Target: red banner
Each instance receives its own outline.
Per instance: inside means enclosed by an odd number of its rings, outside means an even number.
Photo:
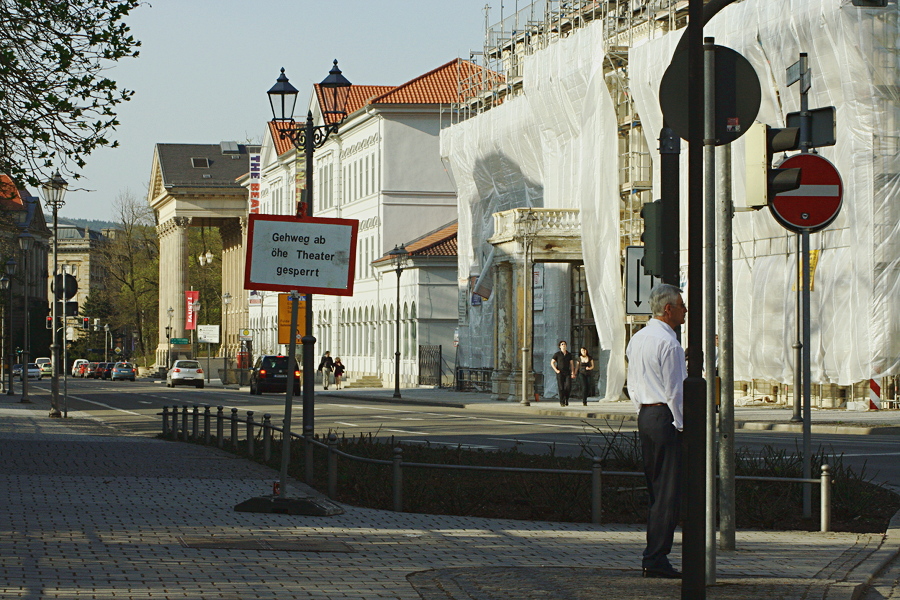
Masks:
[[[199,298],[199,291],[185,291],[186,306],[185,315],[186,315],[185,326],[185,330],[194,330],[196,327],[196,312],[193,305]]]

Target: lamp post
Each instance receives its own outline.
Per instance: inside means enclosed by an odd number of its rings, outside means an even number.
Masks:
[[[4,305],[2,317],[2,323],[0,323],[0,351],[0,355],[2,355],[2,360],[0,360],[0,387],[5,387],[6,360],[7,356],[6,351],[7,332],[6,323],[6,305]],[[0,288],[6,293],[10,287],[10,280],[8,276],[4,275],[0,279]]]
[[[60,289],[62,281],[58,276],[58,211],[64,204],[64,198],[68,184],[57,171],[51,179],[42,185],[42,190],[45,203],[52,207],[53,235],[52,305],[51,310],[52,324],[51,329],[52,341],[50,346],[52,371],[51,380],[51,407],[49,417],[61,417],[61,412],[59,406],[59,376],[60,368],[59,359],[58,326]]]
[[[532,284],[531,269],[531,264],[529,260],[529,251],[532,247],[537,218],[532,209],[520,214],[518,220],[522,233],[523,261],[523,294],[522,317],[522,345],[521,349],[522,355],[522,387],[520,404],[524,406],[531,406],[528,397],[528,380],[531,373],[531,364],[529,364],[529,356],[530,348],[528,335],[532,304],[529,300],[529,293]]]
[[[409,254],[402,243],[399,247],[395,246],[393,250],[388,253],[395,270],[397,277],[397,301],[395,313],[396,319],[396,340],[395,363],[395,386],[393,398],[401,398],[400,387],[400,358],[401,354],[400,347],[400,279],[404,268],[408,260]]]
[[[191,303],[191,307],[193,328],[191,331],[191,346],[192,358],[199,361],[199,352],[197,349],[197,335],[196,337],[199,309],[201,304],[199,298]]]
[[[171,350],[172,320],[174,313],[174,308],[170,307],[167,309],[168,323],[166,328],[167,348],[167,352],[166,371],[168,371],[171,367],[172,362],[171,357]]]
[[[30,403],[28,396],[28,368],[30,348],[29,319],[29,312],[28,308],[29,296],[28,257],[34,243],[34,237],[26,231],[23,231],[18,238],[19,245],[22,252],[23,275],[24,287],[24,325],[23,340],[22,385],[23,391],[20,403]]]
[[[108,356],[109,344],[108,340],[110,329],[109,324],[104,324],[104,361],[108,363]]]
[[[6,278],[9,283],[2,288],[8,291],[7,304],[9,313],[5,315],[7,324],[6,346],[4,346],[3,351],[4,356],[8,369],[8,383],[6,391],[6,395],[14,395],[14,382],[12,365],[14,364],[12,345],[13,330],[12,325],[12,293],[11,278],[16,272],[18,266],[15,260],[11,258],[5,263]]]
[[[315,126],[311,110],[307,115],[305,127],[296,127],[293,117],[298,91],[289,81],[282,68],[274,86],[267,92],[275,124],[281,139],[289,139],[298,151],[305,151],[306,173],[306,202],[298,202],[297,217],[313,217],[313,162],[314,150],[324,144],[331,134],[335,134],[346,116],[346,106],[351,84],[343,75],[335,59],[328,76],[318,85],[321,93],[323,125]],[[314,381],[315,363],[313,325],[312,294],[306,294],[305,332],[302,339],[303,349],[302,387],[303,399],[303,434],[307,441],[306,466],[306,479],[309,484],[312,478],[312,447],[311,442],[314,432]],[[281,497],[287,497],[287,462],[289,455],[292,382],[288,377],[283,435]],[[293,366],[295,359],[295,337],[292,333],[288,363]],[[295,324],[299,301],[292,304],[292,322]]]
[[[232,300],[232,296],[229,292],[225,292],[222,297],[224,307],[222,315],[223,324],[222,341],[222,352],[224,360],[223,379],[223,386],[227,384],[228,378],[228,353],[227,330],[227,319],[229,306]]]

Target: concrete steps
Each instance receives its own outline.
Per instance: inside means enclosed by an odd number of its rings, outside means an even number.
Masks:
[[[344,382],[343,387],[346,388],[382,388],[383,386],[381,378],[376,376],[366,375],[357,379],[357,378]]]

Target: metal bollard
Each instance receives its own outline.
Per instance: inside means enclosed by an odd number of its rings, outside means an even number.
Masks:
[[[304,445],[305,457],[304,482],[309,485],[313,485],[314,475],[314,446],[312,442],[314,435],[313,428],[307,425],[304,429]]]
[[[602,490],[602,466],[600,457],[594,456],[592,464],[592,491],[591,495],[592,505],[592,523],[597,524],[601,524],[602,506],[602,500],[601,496]]]
[[[173,405],[171,415],[171,421],[170,434],[173,440],[178,440],[178,407]]]
[[[193,405],[192,435],[193,440],[199,440],[199,409],[198,405]]]
[[[331,432],[328,437],[328,492],[329,498],[336,499],[337,489],[337,470],[338,466],[337,461],[338,457],[336,452],[337,444],[337,437],[335,433]]]
[[[394,452],[392,469],[393,473],[393,510],[396,512],[402,512],[402,498],[403,494],[402,489],[402,448],[396,447],[393,452]]]
[[[265,413],[263,419],[263,446],[264,460],[268,463],[271,459],[272,437],[271,420],[271,416],[269,413]]]
[[[206,445],[210,445],[211,433],[210,427],[211,421],[210,405],[204,405],[204,442]]]
[[[189,437],[188,419],[189,417],[189,409],[187,405],[184,405],[182,411],[182,425],[181,423],[182,431],[182,437],[183,441],[188,441]]]
[[[163,406],[162,415],[162,435],[167,438],[169,431],[169,415],[168,406]]]
[[[219,449],[224,447],[224,420],[223,407],[218,405],[216,419],[217,417],[217,441]]]
[[[821,505],[820,509],[821,513],[821,532],[826,532],[830,531],[831,521],[831,491],[832,479],[829,465],[823,464],[821,468]]]
[[[231,408],[231,441],[232,447],[236,449],[238,445],[238,416],[237,418],[238,408]]]
[[[253,458],[254,452],[254,445],[255,439],[254,428],[253,411],[247,411],[246,433],[247,435],[247,451],[249,456]]]

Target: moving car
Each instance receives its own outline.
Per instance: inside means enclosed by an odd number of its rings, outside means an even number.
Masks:
[[[105,380],[110,378],[111,376],[112,369],[115,363],[109,362],[101,363],[103,366],[100,372],[99,378]]]
[[[173,387],[177,385],[192,385],[198,388],[204,388],[203,371],[198,361],[194,360],[176,360],[172,368],[167,372],[166,381],[167,387]]]
[[[87,378],[99,379],[102,377],[102,373],[105,363],[99,362],[90,363],[89,370],[87,374]]]
[[[71,373],[73,377],[84,377],[84,372],[81,365],[86,365],[90,362],[86,359],[76,359],[73,363]]]
[[[45,376],[52,377],[53,373],[52,364],[49,362],[45,362],[43,363],[37,363],[41,372],[41,379]]]
[[[27,375],[28,379],[42,379],[41,368],[35,363],[27,363]],[[15,365],[14,368],[14,374],[18,374],[20,381],[23,379],[22,365]],[[18,372],[16,371],[16,367],[18,367]]]
[[[110,379],[114,381],[119,379],[124,380],[126,379],[132,381],[136,381],[136,368],[132,363],[126,362],[118,362],[113,365],[110,374]]]
[[[288,357],[281,355],[264,355],[258,357],[250,375],[250,394],[257,395],[266,392],[286,392],[288,372]],[[294,394],[300,396],[300,389],[301,371],[295,359],[293,372],[294,382]]]

